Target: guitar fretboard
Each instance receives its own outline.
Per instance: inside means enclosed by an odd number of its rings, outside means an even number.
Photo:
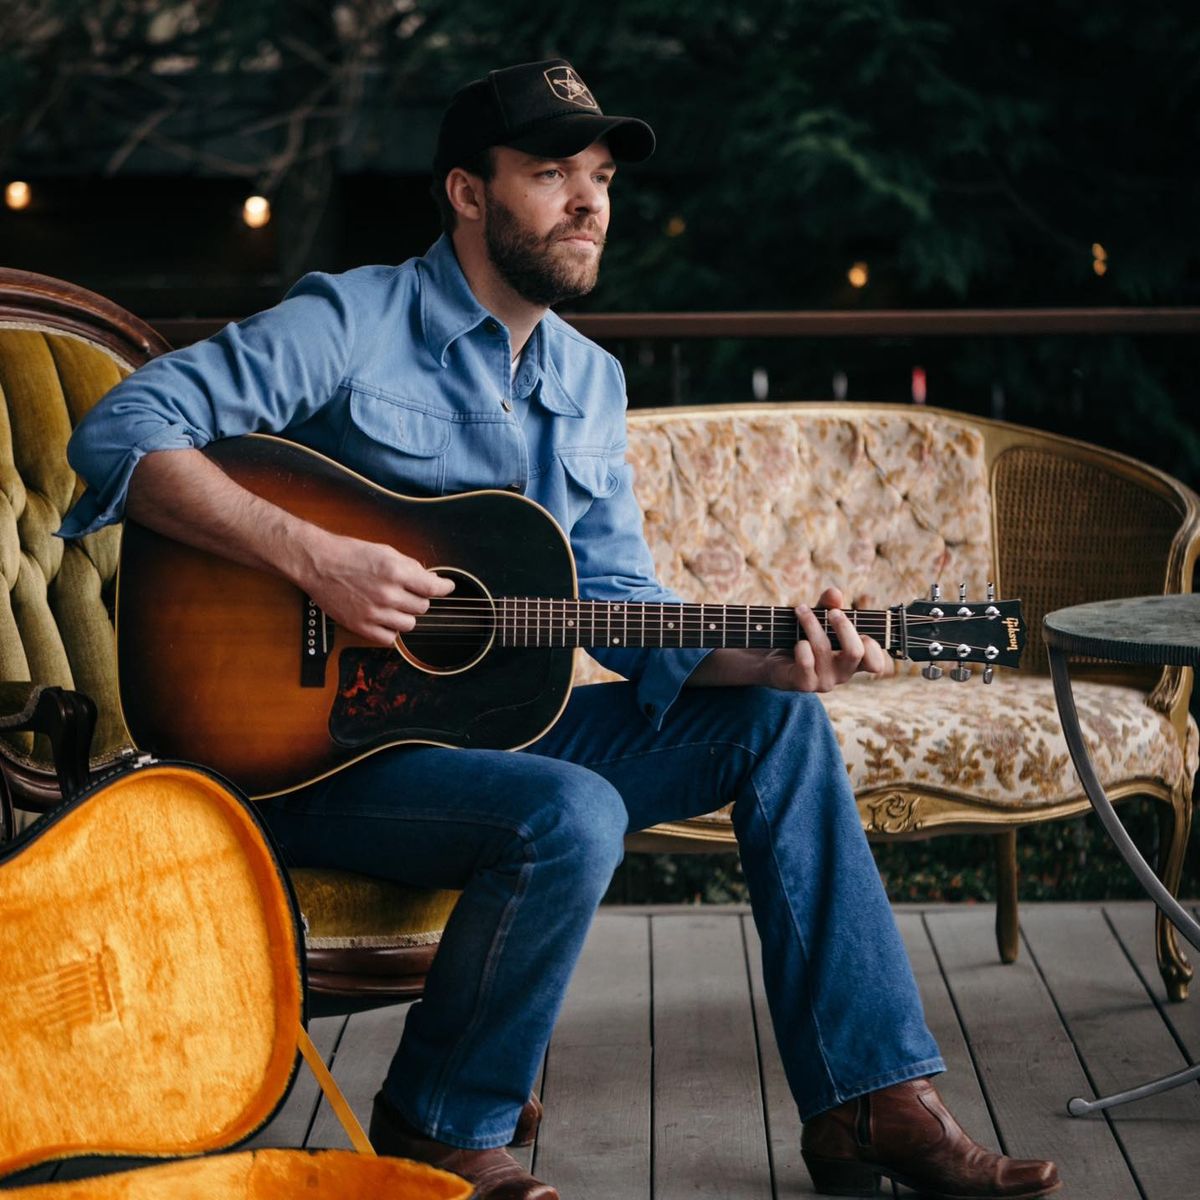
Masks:
[[[486,620],[495,622],[497,643],[503,647],[617,647],[791,648],[805,636],[793,609],[787,607],[715,604],[627,603],[566,599],[507,597],[495,600],[494,614],[489,603]],[[433,601],[428,612],[418,622],[418,631],[433,633],[468,620],[461,601],[452,597]],[[892,614],[886,611],[848,610],[846,614],[857,628],[889,647]],[[829,624],[827,609],[814,608],[814,614],[837,649],[837,639]],[[474,608],[475,621],[485,617]]]

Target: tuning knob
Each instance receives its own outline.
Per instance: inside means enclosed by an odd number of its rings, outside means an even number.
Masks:
[[[970,678],[972,673],[969,667],[963,664],[959,664],[950,671],[950,675],[952,679],[958,682],[963,682]]]
[[[929,663],[922,669],[921,674],[928,680],[935,680],[940,679],[943,675],[943,671],[941,667],[933,663]]]
[[[982,678],[984,684],[991,684],[994,677],[994,667],[989,664],[983,669]]]

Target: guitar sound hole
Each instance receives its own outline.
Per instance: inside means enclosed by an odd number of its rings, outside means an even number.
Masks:
[[[477,662],[491,646],[496,628],[495,609],[485,589],[477,579],[459,569],[434,567],[435,573],[455,581],[455,591],[446,597],[433,599],[427,612],[417,619],[415,628],[398,639],[401,651],[414,666],[436,673],[449,673],[463,670]]]

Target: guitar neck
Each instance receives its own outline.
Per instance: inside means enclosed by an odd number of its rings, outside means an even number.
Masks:
[[[751,605],[647,603],[621,603],[587,600],[508,597],[496,600],[497,642],[502,647],[665,648],[677,647],[789,649],[806,637],[793,608]],[[878,640],[886,651],[899,636],[898,619],[891,611],[848,610],[846,614],[858,630]],[[455,601],[452,596],[434,603],[421,624],[431,629],[430,619],[444,602],[448,618]],[[838,641],[829,624],[827,609],[812,609],[836,649]]]

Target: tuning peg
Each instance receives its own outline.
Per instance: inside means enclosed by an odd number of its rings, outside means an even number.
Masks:
[[[931,602],[936,603],[940,601],[941,597],[941,590],[940,583],[936,582],[931,584],[930,595]]]
[[[989,603],[994,601],[996,597],[996,591],[994,582],[988,581],[986,589],[987,596],[987,600]]]
[[[952,679],[958,682],[963,682],[970,678],[972,673],[969,667],[964,664],[959,664],[950,671],[950,675]]]
[[[966,600],[967,585],[965,581],[961,581],[959,587],[959,604],[965,604]]]
[[[922,669],[921,674],[928,680],[935,680],[940,679],[943,675],[943,671],[941,667],[933,663],[929,663]]]
[[[983,683],[986,685],[992,683],[994,676],[994,667],[990,665],[985,666],[982,676]]]

